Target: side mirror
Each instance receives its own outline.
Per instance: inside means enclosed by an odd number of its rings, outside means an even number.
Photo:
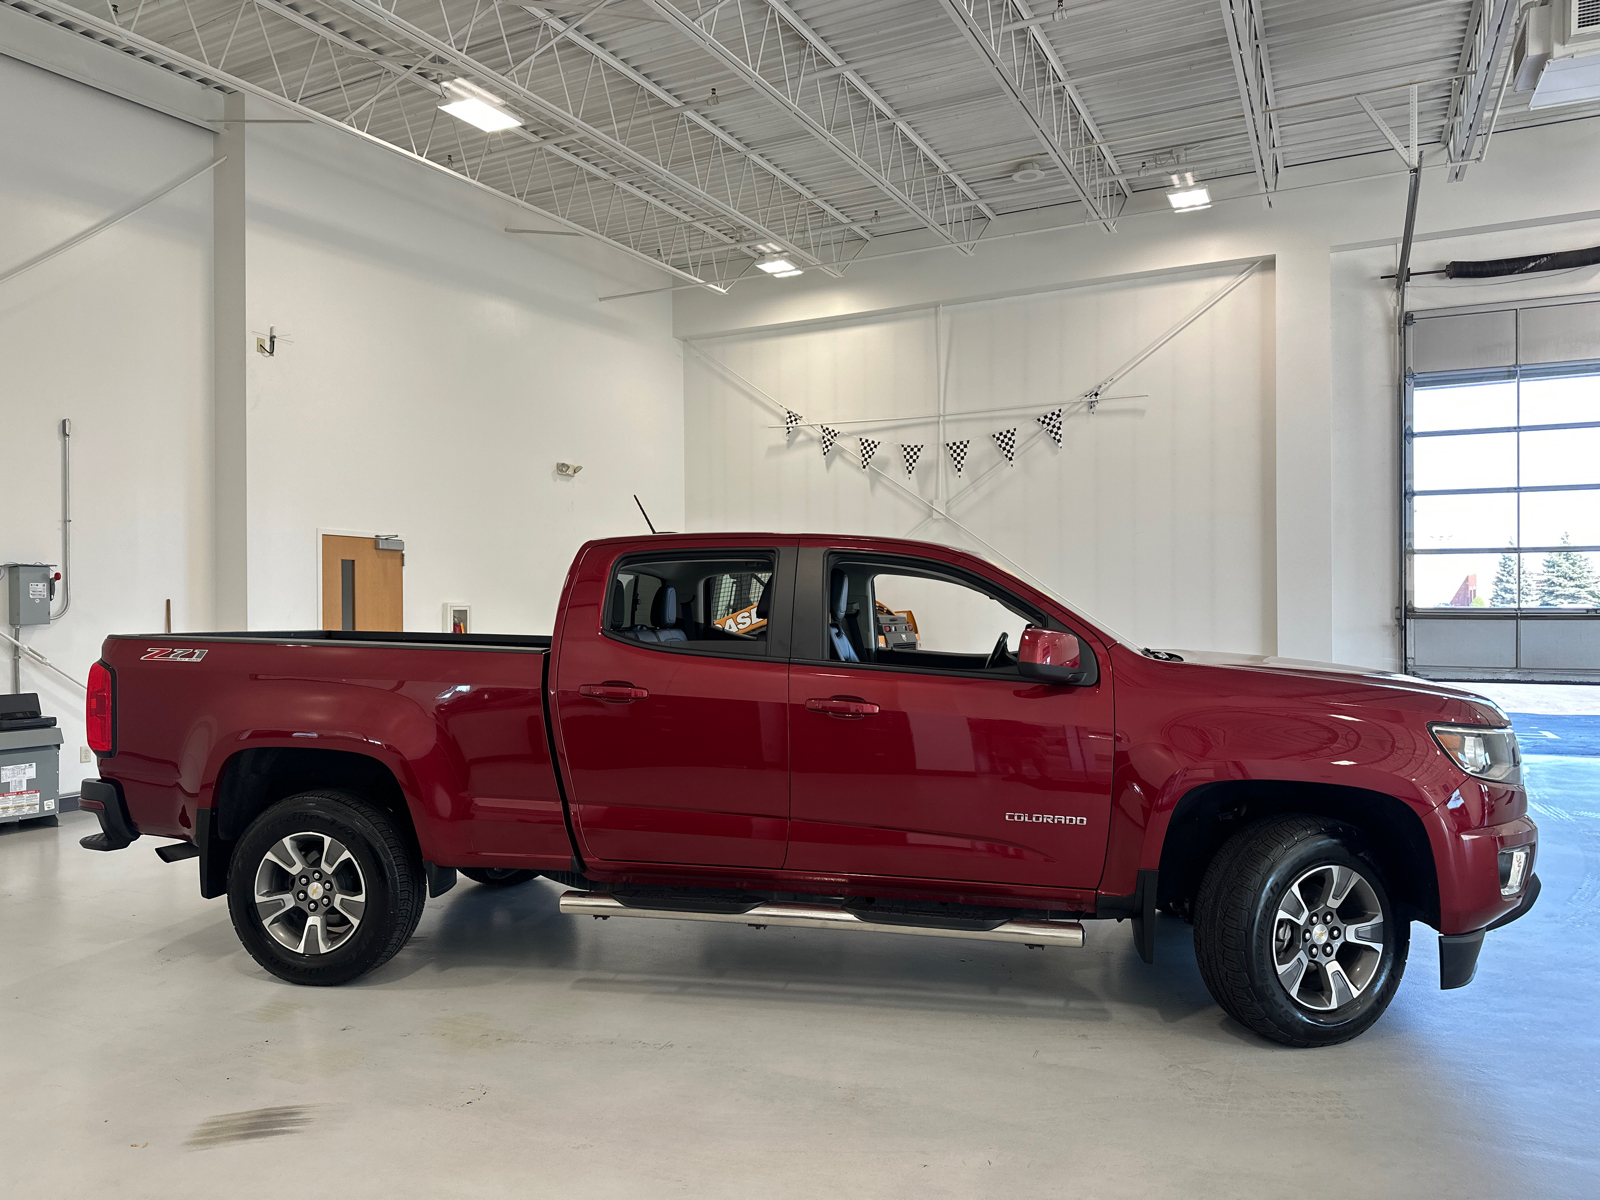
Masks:
[[[1091,685],[1098,680],[1095,660],[1076,635],[1062,631],[1031,627],[1022,632],[1019,650],[1018,671],[1024,677],[1050,683],[1079,686]]]

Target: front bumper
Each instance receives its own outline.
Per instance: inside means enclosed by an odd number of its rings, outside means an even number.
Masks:
[[[1439,936],[1440,973],[1440,986],[1443,991],[1466,986],[1474,979],[1478,959],[1486,933],[1502,927],[1520,918],[1532,909],[1541,891],[1541,883],[1536,873],[1531,875],[1522,898],[1516,907],[1480,929],[1460,934]]]

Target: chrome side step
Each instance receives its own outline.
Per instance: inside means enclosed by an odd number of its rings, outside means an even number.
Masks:
[[[763,903],[743,912],[689,912],[626,906],[608,895],[570,890],[559,898],[559,909],[563,914],[662,919],[748,925],[838,930],[1024,944],[1031,946],[1081,947],[1084,941],[1084,929],[1080,922],[1050,922],[1022,919],[1008,921],[991,930],[972,930],[870,922],[843,908],[790,902]]]

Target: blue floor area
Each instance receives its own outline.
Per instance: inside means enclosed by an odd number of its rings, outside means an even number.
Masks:
[[[1600,757],[1600,715],[1541,714],[1509,712],[1523,754],[1563,757]]]

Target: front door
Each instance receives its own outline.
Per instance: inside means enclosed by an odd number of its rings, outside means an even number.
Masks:
[[[585,857],[604,862],[664,863],[777,868],[783,864],[788,826],[787,642],[795,550],[790,546],[635,556],[581,567],[559,642],[556,706],[574,822]]]
[[[824,603],[797,602],[796,613],[821,611],[822,637],[798,627],[789,688],[792,756],[790,849],[785,866],[791,870],[1093,889],[1099,882],[1107,840],[1114,740],[1110,676],[1089,687],[1044,686],[1017,673],[1016,654],[1023,628],[1049,619],[993,582],[936,562],[889,556],[813,555],[817,569],[797,586],[821,590]],[[820,648],[821,661],[800,662],[807,646]]]

